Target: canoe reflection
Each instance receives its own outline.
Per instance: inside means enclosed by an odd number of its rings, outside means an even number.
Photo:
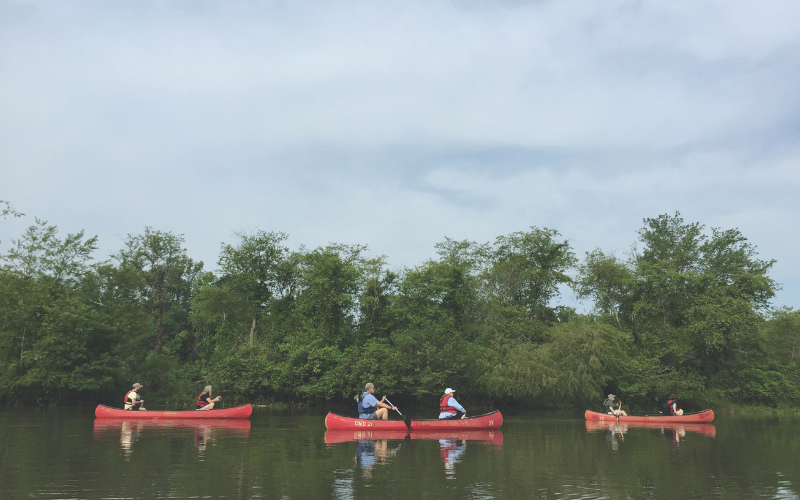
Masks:
[[[666,433],[677,433],[677,435],[684,436],[687,432],[692,433],[696,433],[715,438],[716,434],[716,429],[713,424],[697,423],[666,423],[650,422],[642,423],[626,422],[604,421],[585,421],[587,431],[605,431],[625,433],[634,428],[657,429],[661,430]]]
[[[586,420],[586,429],[590,432],[606,432],[613,451],[618,451],[620,443],[624,443],[625,435],[630,429],[642,428],[645,429],[659,429],[667,440],[677,447],[683,437],[685,437],[687,432],[700,434],[714,438],[716,434],[716,429],[713,424],[695,423],[672,423],[642,422],[590,421]]]
[[[103,440],[119,436],[120,448],[124,450],[126,455],[130,455],[133,444],[139,439],[148,435],[161,435],[165,432],[171,432],[180,436],[193,437],[195,445],[201,453],[205,451],[208,442],[216,438],[249,437],[251,422],[246,419],[202,419],[138,420],[109,419],[94,419],[93,437],[98,440]]]
[[[339,443],[356,441],[385,439],[398,440],[410,439],[415,440],[439,440],[476,441],[501,447],[503,443],[503,433],[498,430],[473,430],[431,431],[415,431],[371,430],[327,430],[325,436],[325,443],[330,446]]]
[[[404,443],[413,440],[434,440],[438,441],[445,471],[449,478],[454,478],[455,465],[460,462],[469,440],[481,444],[489,444],[501,449],[503,442],[503,434],[497,430],[410,431],[378,430],[361,431],[347,430],[327,430],[325,436],[325,443],[329,446],[354,441],[358,442],[356,450],[356,459],[360,466],[364,477],[368,478],[372,477],[372,472],[375,466],[385,464],[389,458],[395,456]],[[400,441],[396,446],[390,445],[389,441]]]

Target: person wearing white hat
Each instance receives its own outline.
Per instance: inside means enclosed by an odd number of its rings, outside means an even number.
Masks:
[[[439,419],[452,419],[465,418],[466,414],[466,410],[460,405],[452,395],[456,391],[451,388],[447,388],[440,403],[440,410]]]

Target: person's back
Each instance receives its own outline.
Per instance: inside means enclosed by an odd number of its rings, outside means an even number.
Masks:
[[[677,397],[675,394],[671,394],[669,397],[667,402],[663,405],[662,409],[662,413],[666,415],[675,415],[680,416],[684,413],[682,409],[677,409]]]

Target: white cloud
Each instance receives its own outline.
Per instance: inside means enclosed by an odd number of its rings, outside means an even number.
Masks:
[[[710,226],[739,227],[767,258],[777,258],[774,276],[788,285],[778,300],[796,305],[800,302],[800,265],[797,253],[800,113],[800,67],[800,6],[795,2],[682,1],[658,4],[643,2],[408,2],[402,5],[334,2],[186,2],[0,2],[0,199],[10,199],[19,210],[46,218],[67,230],[99,234],[106,254],[119,248],[120,238],[147,225],[186,234],[189,249],[213,267],[220,242],[244,227],[288,231],[292,244],[366,243],[397,265],[413,265],[434,255],[433,244],[446,236],[484,241],[534,225],[559,229],[581,252],[598,246],[623,254],[633,241],[642,218],[680,210],[686,218]],[[18,233],[20,221],[6,221],[0,228],[3,244]]]

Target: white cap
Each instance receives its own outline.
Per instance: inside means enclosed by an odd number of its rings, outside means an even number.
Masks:
[[[455,390],[451,388],[446,388],[448,389],[445,389],[444,393],[446,394],[455,392]]]

